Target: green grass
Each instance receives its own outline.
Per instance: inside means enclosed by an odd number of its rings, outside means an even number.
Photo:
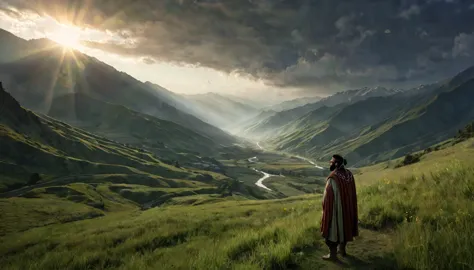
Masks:
[[[319,224],[321,212],[321,195],[300,195],[301,189],[311,189],[312,179],[269,178],[268,184],[270,188],[278,186],[280,191],[299,196],[284,199],[252,201],[238,195],[224,197],[213,194],[186,194],[204,187],[181,187],[177,188],[149,187],[134,184],[96,183],[95,191],[90,184],[70,184],[65,187],[74,191],[65,193],[59,188],[52,193],[42,189],[34,191],[39,198],[18,198],[2,200],[2,226],[4,233],[0,238],[0,263],[4,269],[154,269],[285,269],[336,269],[342,267],[357,269],[469,269],[474,263],[474,167],[470,158],[474,152],[473,139],[424,155],[418,163],[395,169],[385,164],[363,168],[357,175],[361,235],[347,247],[351,256],[336,263],[323,262],[319,257],[328,251],[319,235]],[[142,198],[153,192],[183,193],[183,196],[174,196],[159,207],[141,211],[121,193],[113,190],[113,186],[121,187],[137,193],[137,198]],[[131,206],[127,209],[99,209],[88,206],[86,200],[72,201],[70,197],[82,193],[83,199],[111,202],[119,200]],[[102,214],[90,219],[72,222],[76,218],[91,215],[89,211]],[[40,212],[43,200],[50,200],[49,212]]]
[[[58,224],[9,235],[1,239],[4,244],[0,247],[1,261],[3,269],[151,269],[174,269],[275,269],[307,265],[330,266],[320,260],[309,262],[308,256],[321,255],[327,250],[319,237],[320,195],[299,197],[272,201],[226,201],[194,206],[167,206],[142,212],[135,211],[113,214],[93,220],[86,220],[68,224]],[[373,253],[360,256],[362,260],[355,264],[361,267],[366,266],[374,260]],[[367,248],[374,237],[382,237],[364,230],[365,239],[359,244]],[[380,259],[387,255],[379,249],[376,257]]]
[[[65,201],[59,201],[53,198],[29,199],[21,198],[0,199],[0,236],[23,231],[36,227],[41,227],[52,224],[69,222],[102,216],[104,215],[103,211],[86,205]]]
[[[389,179],[391,180],[407,178],[414,176],[420,177],[423,174],[427,174],[442,171],[447,167],[454,164],[460,164],[469,167],[474,167],[474,139],[471,139],[455,145],[455,146],[444,145],[441,149],[422,156],[420,162],[398,168],[394,168],[403,158],[381,163],[371,166],[357,169],[357,173],[355,177],[360,180],[360,185],[369,185]]]
[[[395,257],[399,265],[405,268],[424,269],[467,269],[474,264],[474,256],[472,252],[474,248],[474,168],[461,165],[457,163],[446,167],[440,171],[431,173],[427,172],[418,176],[393,180],[389,178],[382,182],[363,188],[359,194],[359,205],[360,217],[363,226],[376,229],[389,228],[396,226],[394,248]]]
[[[120,267],[137,269],[150,268],[159,265],[166,268],[174,265],[181,269],[191,266],[202,268],[214,269],[221,265],[234,262],[244,264],[243,257],[248,255],[256,261],[259,255],[247,253],[255,248],[262,248],[271,242],[278,251],[278,245],[273,240],[288,238],[287,226],[295,216],[305,216],[309,223],[291,232],[302,236],[302,230],[315,225],[317,221],[307,211],[312,205],[306,200],[299,199],[294,201],[270,202],[226,202],[193,207],[173,206],[158,208],[143,212],[131,212],[125,218],[123,214],[112,215],[93,221],[77,221],[74,226],[58,225],[30,230],[18,235],[11,234],[1,242],[6,244],[0,251],[4,260],[1,265],[26,269],[30,267],[47,269],[54,268],[85,268]],[[266,259],[279,261],[289,254],[289,250]],[[68,252],[67,248],[75,248],[75,253]],[[274,224],[267,227],[263,224]],[[211,247],[203,250],[203,246]],[[8,239],[17,239],[9,242]]]

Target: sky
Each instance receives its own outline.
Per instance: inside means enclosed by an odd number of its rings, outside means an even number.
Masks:
[[[304,96],[326,96],[342,90],[378,86],[406,88],[445,79],[474,64],[474,2],[469,0],[179,0],[133,0],[0,0],[0,27],[25,39],[45,37],[70,45],[115,67],[143,81],[151,81],[176,92],[189,94],[211,92],[225,93],[270,100]]]

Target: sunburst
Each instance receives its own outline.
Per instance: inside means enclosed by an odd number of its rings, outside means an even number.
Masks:
[[[82,48],[80,40],[81,36],[81,30],[76,27],[68,25],[61,24],[52,32],[48,35],[48,38],[56,42],[62,46],[69,49],[75,49],[79,50]]]

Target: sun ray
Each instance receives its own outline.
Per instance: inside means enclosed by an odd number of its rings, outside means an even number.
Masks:
[[[59,75],[60,72],[62,67],[65,55],[65,50],[63,50],[60,57],[59,61],[58,61],[56,66],[52,77],[46,94],[45,107],[47,108],[47,112],[50,109],[54,95],[55,89]]]
[[[48,38],[52,40],[65,47],[73,49],[80,49],[81,47],[80,39],[81,37],[81,30],[75,26],[60,24],[57,28],[56,30],[49,34]]]

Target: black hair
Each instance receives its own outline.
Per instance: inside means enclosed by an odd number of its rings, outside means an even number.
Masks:
[[[338,166],[345,165],[343,166],[347,165],[347,160],[342,157],[341,155],[336,154],[334,155],[333,156],[334,160],[335,158],[335,162],[336,162],[340,165]]]

